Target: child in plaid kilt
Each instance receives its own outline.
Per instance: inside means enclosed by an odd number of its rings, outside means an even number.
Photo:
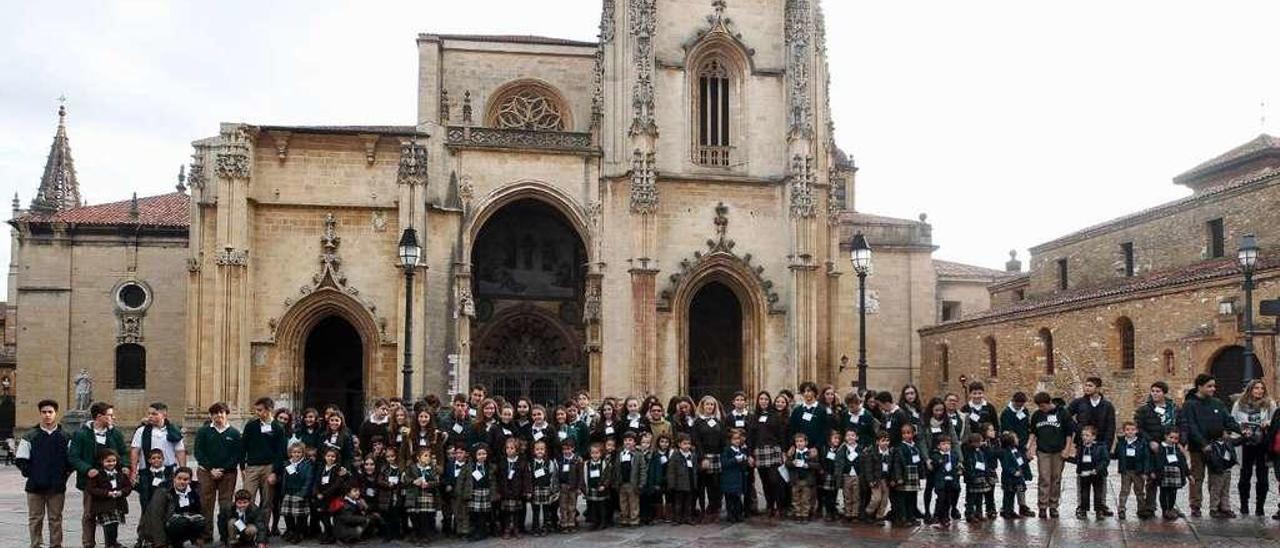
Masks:
[[[559,486],[558,500],[559,504],[559,527],[561,532],[574,532],[577,528],[577,506],[582,478],[582,461],[576,454],[576,440],[572,438],[565,438],[559,442],[561,456],[556,463],[557,470],[556,479]]]
[[[496,488],[501,500],[500,528],[504,539],[515,538],[524,521],[526,501],[530,498],[531,492],[529,467],[522,455],[519,439],[513,437],[505,439],[504,446],[505,458],[499,462],[496,480]]]
[[[1161,509],[1164,519],[1169,520],[1177,519],[1181,515],[1176,506],[1177,491],[1187,484],[1187,478],[1189,471],[1186,455],[1180,449],[1178,444],[1180,435],[1178,429],[1170,429],[1165,433],[1164,442],[1156,453],[1153,467],[1160,473],[1160,491],[1159,495]]]
[[[896,526],[911,527],[919,525],[919,510],[917,506],[917,494],[920,488],[921,472],[925,466],[921,452],[915,443],[916,430],[913,424],[907,423],[900,426],[901,442],[894,448],[890,461],[890,472],[889,479],[893,494],[892,512]]]
[[[97,475],[89,479],[85,495],[91,497],[90,509],[95,522],[102,527],[107,548],[115,548],[120,546],[117,540],[119,524],[124,523],[124,517],[128,510],[127,497],[133,487],[128,474],[118,469],[119,455],[111,449],[104,449],[99,452],[97,471]]]
[[[793,446],[786,452],[787,468],[791,483],[792,519],[799,521],[808,521],[811,517],[811,505],[816,476],[819,472],[820,466],[817,458],[812,455],[813,449],[809,448],[808,437],[802,432],[796,432],[793,437]]]
[[[314,482],[311,461],[305,458],[306,446],[301,442],[295,442],[288,448],[289,460],[285,467],[282,482],[282,499],[280,512],[286,524],[286,531],[283,537],[286,541],[297,543],[303,538],[303,531],[307,528],[310,511],[310,501],[314,487]]]
[[[417,449],[413,464],[404,473],[405,491],[405,509],[412,523],[417,542],[429,542],[435,535],[436,529],[435,516],[437,509],[437,492],[440,482],[432,450],[429,446]]]
[[[593,531],[607,526],[609,508],[608,503],[615,484],[614,468],[604,457],[604,446],[600,443],[592,443],[589,452],[590,459],[583,466],[582,482],[581,487],[587,501],[587,520],[591,525]]]
[[[397,446],[388,444],[383,451],[384,462],[378,476],[377,506],[384,521],[383,537],[386,543],[401,538],[404,516],[404,497],[403,492],[405,484],[403,476],[404,469],[400,464]]]
[[[530,502],[532,513],[532,522],[531,533],[536,536],[543,536],[547,533],[547,529],[555,524],[556,520],[554,509],[559,496],[559,484],[556,463],[548,458],[548,441],[543,439],[533,442],[532,459],[529,465]]]
[[[975,432],[968,435],[963,451],[963,462],[966,493],[965,498],[965,520],[970,523],[981,522],[984,518],[983,507],[986,495],[992,492],[994,487],[988,474],[988,469],[993,466],[983,439],[983,434]]]
[[[462,471],[456,495],[466,503],[466,510],[469,514],[471,531],[468,539],[473,541],[482,540],[490,534],[491,519],[494,502],[501,500],[499,494],[494,489],[495,482],[494,478],[495,470],[488,460],[489,449],[486,443],[477,443],[471,455],[473,459]]]
[[[820,461],[818,502],[820,511],[823,515],[825,521],[834,521],[837,516],[837,509],[838,491],[841,483],[837,469],[838,450],[841,444],[841,436],[839,431],[833,430],[828,435],[825,450]]]

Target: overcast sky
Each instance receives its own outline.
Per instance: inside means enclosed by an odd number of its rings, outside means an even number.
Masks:
[[[1263,101],[1273,135],[1280,124],[1280,72],[1275,43],[1280,1],[1108,1],[1043,2],[952,1],[825,1],[837,140],[859,164],[857,203],[861,211],[910,218],[927,212],[940,258],[1000,268],[1010,248],[1021,250],[1087,225],[1185,195],[1171,177],[1262,132]],[[68,96],[70,137],[83,197],[92,204],[172,191],[178,166],[188,161],[191,140],[216,134],[219,121],[291,124],[413,124],[416,87],[415,37],[418,32],[517,33],[595,40],[600,0],[377,1],[72,2],[0,0],[0,192],[28,204],[37,186],[56,123],[57,96]],[[692,9],[710,11],[710,0],[691,0]],[[0,261],[8,262],[8,246],[0,243]]]

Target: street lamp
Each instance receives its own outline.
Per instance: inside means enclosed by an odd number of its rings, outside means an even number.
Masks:
[[[1253,274],[1257,263],[1258,249],[1255,236],[1251,233],[1247,233],[1241,236],[1238,261],[1244,276],[1243,288],[1245,293],[1244,326],[1244,336],[1245,348],[1243,354],[1243,368],[1244,386],[1255,378],[1254,370],[1253,319],[1252,293],[1253,287]]]
[[[403,344],[404,350],[402,399],[407,405],[411,405],[412,399],[412,363],[411,359],[412,315],[412,296],[414,270],[418,264],[422,251],[418,241],[416,230],[411,226],[404,230],[398,245],[398,254],[405,278],[405,323]]]
[[[859,232],[854,235],[851,247],[851,261],[858,278],[859,288],[859,356],[857,365],[858,373],[858,389],[865,392],[867,386],[866,335],[866,278],[871,266],[871,250],[863,234]]]

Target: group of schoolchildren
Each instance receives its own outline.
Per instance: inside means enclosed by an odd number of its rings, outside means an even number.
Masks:
[[[1097,393],[1102,381],[1092,377],[1085,382],[1086,396],[1068,405],[1041,391],[1031,401],[1019,391],[999,414],[985,399],[981,383],[966,386],[967,401],[952,393],[923,405],[915,386],[904,387],[897,400],[889,392],[850,392],[841,399],[833,388],[803,383],[798,394],[760,392],[752,406],[744,393],[734,393],[726,410],[715,397],[673,397],[665,406],[655,398],[606,398],[596,407],[584,391],[551,410],[522,398],[514,402],[488,397],[482,385],[455,396],[447,409],[432,395],[409,406],[381,399],[354,433],[339,408],[305,409],[299,421],[264,397],[255,404],[256,417],[240,432],[226,423],[227,406],[216,403],[195,439],[199,470],[167,465],[159,449],[147,451],[147,463],[131,482],[126,455],[103,439],[85,489],[109,546],[115,546],[130,491],[138,491],[143,511],[139,537],[159,546],[208,541],[216,528],[225,544],[264,546],[283,518],[285,540],[353,543],[376,537],[426,542],[444,535],[474,539],[575,532],[580,528],[719,522],[740,522],[752,515],[915,526],[924,521],[942,529],[961,518],[969,522],[1036,517],[1025,496],[1037,460],[1040,518],[1056,518],[1063,462],[1074,463],[1079,489],[1077,517],[1114,515],[1106,504],[1106,479],[1112,459],[1121,478],[1120,519],[1131,490],[1137,497],[1139,518],[1153,518],[1157,499],[1164,518],[1177,519],[1176,494],[1194,474],[1185,447],[1208,469],[1211,516],[1231,517],[1229,480],[1241,429],[1229,414],[1211,406],[1212,387],[1189,395],[1183,412],[1162,398],[1168,387],[1156,382],[1161,400],[1148,402],[1114,435],[1114,408]],[[235,490],[237,474],[267,476],[261,506],[249,490]],[[1193,513],[1199,512],[1197,493],[1192,494]],[[1259,486],[1258,513],[1266,492]]]

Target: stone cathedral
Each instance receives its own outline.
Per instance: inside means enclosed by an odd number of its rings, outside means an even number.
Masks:
[[[930,224],[854,211],[855,164],[833,141],[823,14],[818,0],[604,0],[596,43],[534,36],[419,34],[417,117],[405,126],[285,126],[224,122],[215,135],[196,142],[181,192],[95,207],[72,201],[15,211],[9,309],[23,329],[5,341],[17,347],[20,409],[49,393],[70,398],[81,367],[93,375],[96,397],[127,403],[123,415],[140,415],[149,399],[181,400],[190,421],[216,400],[243,412],[258,395],[295,408],[334,402],[355,413],[373,397],[400,394],[406,342],[414,395],[458,391],[480,382],[496,394],[558,402],[580,387],[597,394],[716,394],[792,387],[806,379],[848,387],[857,376],[857,279],[848,260],[850,238],[861,231],[875,249],[867,303],[869,385],[890,389],[917,380],[921,355],[916,330],[937,322],[945,301],[952,312],[982,310],[989,304],[985,285],[1004,273],[933,260]],[[36,282],[32,270],[100,247],[103,266]],[[412,226],[424,248],[409,285],[396,250],[400,235]],[[114,226],[136,227],[127,237],[100,238],[101,222],[84,210],[109,206],[120,216]],[[150,218],[177,201],[186,245],[170,245],[175,230]],[[47,352],[29,350],[23,339],[68,328],[81,333],[60,333]],[[126,343],[160,359],[124,361],[111,349]],[[122,299],[125,287],[141,287],[140,309]],[[67,318],[98,314],[103,320],[93,330]],[[143,382],[121,387],[119,378],[139,375]]]

